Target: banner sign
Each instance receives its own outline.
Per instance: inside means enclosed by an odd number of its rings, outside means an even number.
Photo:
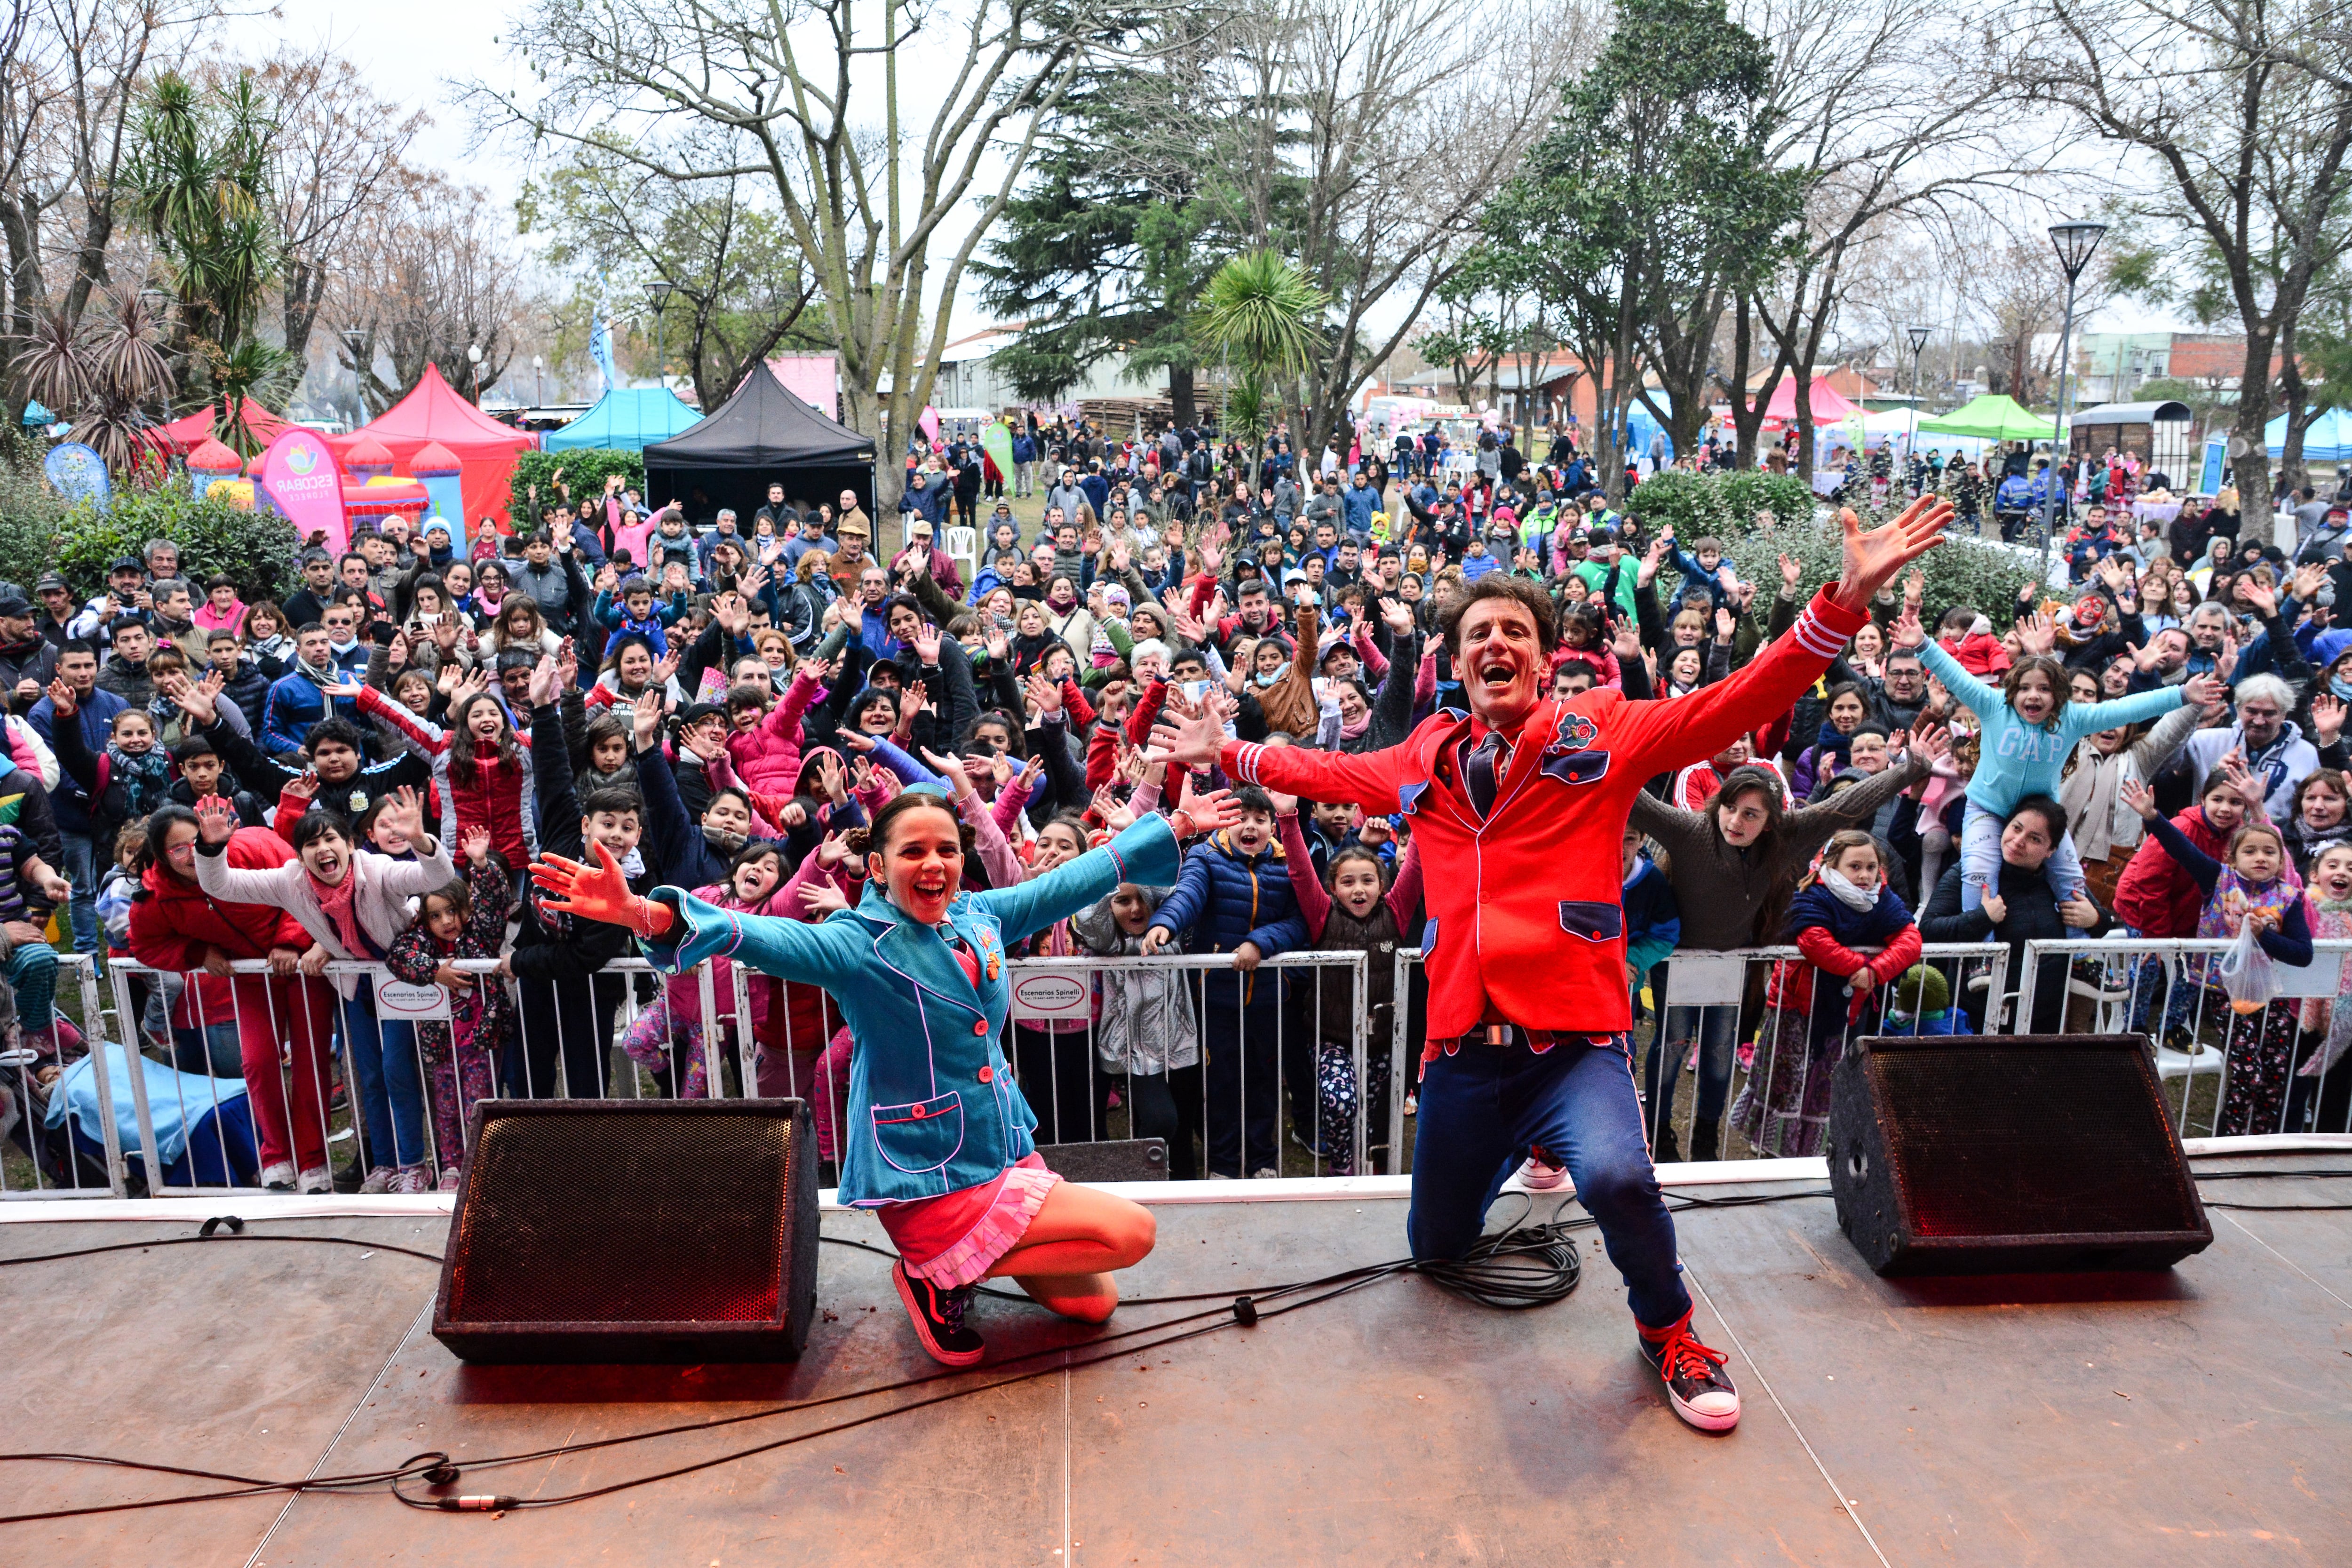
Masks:
[[[288,426],[271,445],[263,459],[259,479],[280,511],[289,519],[299,540],[307,542],[314,532],[324,532],[324,549],[339,557],[348,547],[349,529],[340,465],[320,433],[301,426]]]
[[[378,981],[374,992],[378,1016],[383,1021],[448,1021],[452,1016],[452,1000],[446,989],[436,984],[413,984],[391,980]],[[483,978],[495,984],[495,976]]]
[[[93,500],[100,510],[105,510],[110,496],[110,477],[99,453],[84,443],[69,442],[55,446],[47,455],[44,465],[47,477],[58,493],[69,507],[87,498]]]
[[[1084,967],[1060,966],[1046,968],[1022,968],[1013,973],[1011,988],[1012,1015],[1016,1020],[1026,1022],[1084,1021],[1090,1016],[1092,998],[1091,975]]]

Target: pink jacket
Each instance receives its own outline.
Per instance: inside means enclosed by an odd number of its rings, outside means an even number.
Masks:
[[[768,794],[791,795],[797,786],[801,755],[801,728],[803,716],[823,691],[817,680],[797,672],[780,702],[757,727],[748,731],[734,731],[728,736],[726,745],[735,770],[747,786]]]

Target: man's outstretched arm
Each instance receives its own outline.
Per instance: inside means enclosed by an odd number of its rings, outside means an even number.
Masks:
[[[1180,721],[1164,718],[1150,731],[1153,752],[1196,769],[1213,764],[1237,784],[1255,784],[1325,804],[1350,803],[1384,815],[1402,810],[1398,792],[1402,758],[1402,747],[1356,754],[1324,752],[1294,746],[1270,746],[1225,739],[1222,717],[1213,708]]]

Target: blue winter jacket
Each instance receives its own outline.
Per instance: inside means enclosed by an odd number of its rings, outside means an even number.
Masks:
[[[1248,941],[1265,956],[1309,945],[1310,941],[1277,846],[1272,844],[1250,857],[1234,850],[1229,832],[1220,831],[1189,851],[1170,896],[1161,903],[1151,923],[1180,937],[1189,953],[1230,952]],[[1208,1001],[1228,1006],[1269,1002],[1279,998],[1279,985],[1256,985],[1252,975],[1240,985],[1209,986]]]
[[[1093,851],[1014,888],[960,895],[949,908],[948,925],[971,949],[982,970],[975,985],[940,931],[908,918],[872,883],[858,906],[815,924],[720,910],[676,887],[658,887],[651,896],[685,917],[672,942],[644,943],[647,958],[665,973],[681,973],[715,956],[728,956],[772,976],[822,986],[842,1010],[854,1037],[840,1191],[843,1201],[860,1207],[939,1195],[986,1184],[1032,1151],[1036,1117],[1024,1098],[1000,1045],[1013,978],[1003,963],[1010,945],[1104,899],[1122,881],[1163,885],[1177,874],[1177,842],[1165,819],[1154,814]]]

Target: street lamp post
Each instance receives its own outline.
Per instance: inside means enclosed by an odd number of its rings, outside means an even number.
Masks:
[[[1920,399],[1921,356],[1931,331],[1929,327],[1914,325],[1906,330],[1914,358],[1914,390],[1906,451],[1906,467],[1916,460],[1916,446],[1917,425],[1917,405]]]
[[[657,281],[645,286],[647,301],[656,318],[657,341],[657,366],[656,380],[659,384],[667,385],[667,363],[663,312],[667,300],[677,287],[668,281]]]
[[[535,353],[532,360],[534,374],[534,404],[544,406],[543,387],[543,357]]]
[[[468,344],[467,352],[475,402],[479,405],[481,395],[479,378],[479,368],[484,357],[480,344]]]
[[[2058,485],[2061,481],[2066,405],[2067,374],[2071,349],[2071,329],[2079,277],[2106,230],[2106,225],[2080,220],[2053,225],[2049,230],[2058,259],[2069,285],[2060,347],[2058,378],[2053,408],[2053,436],[2050,474],[2042,507],[2042,574],[2046,581],[2053,539]]]

